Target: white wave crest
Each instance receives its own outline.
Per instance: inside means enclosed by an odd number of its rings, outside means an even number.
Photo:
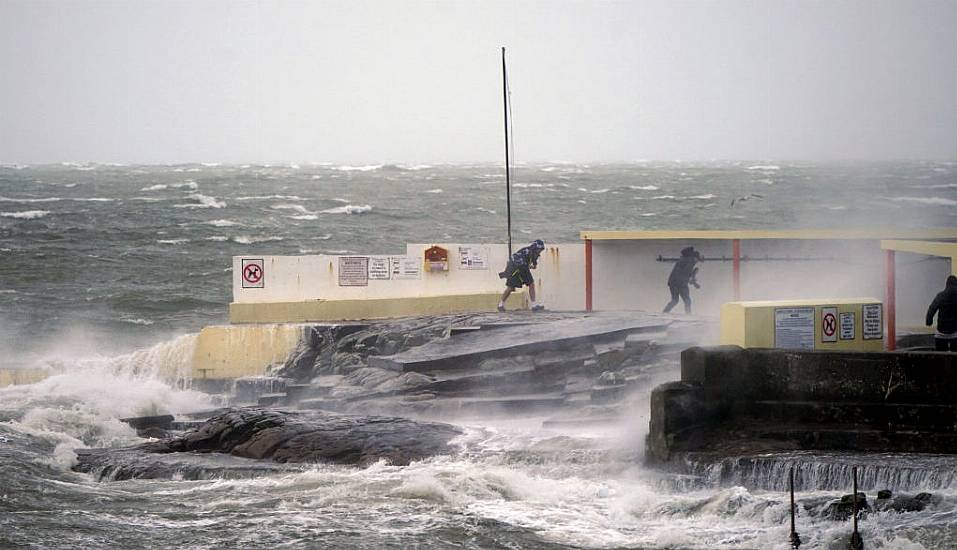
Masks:
[[[156,184],[151,186],[141,188],[140,191],[145,192],[155,191],[159,191],[168,189],[168,185],[164,184]]]
[[[218,219],[216,220],[212,220],[204,223],[211,226],[220,227],[230,227],[240,225],[236,222],[231,220],[225,219]]]
[[[780,170],[780,166],[774,165],[755,165],[746,168],[747,170],[766,171],[776,171]]]
[[[303,215],[291,216],[290,219],[299,220],[316,220],[318,219],[318,215],[314,214],[305,214]]]
[[[439,188],[434,188],[436,189],[431,189],[426,191],[427,193],[438,194],[443,193],[443,189]]]
[[[631,188],[629,189],[637,190],[656,191],[660,189],[658,186],[653,185],[649,185],[639,186],[632,185],[627,187]]]
[[[340,207],[336,207],[320,211],[323,213],[330,214],[363,214],[372,211],[373,207],[369,205],[357,205],[347,204]]]
[[[50,214],[50,211],[42,210],[28,210],[30,211],[10,212],[4,212],[0,213],[0,216],[15,219],[38,219]]]
[[[305,206],[294,204],[278,204],[274,205],[271,205],[270,208],[276,210],[291,210],[299,213],[305,215],[311,215],[315,214],[304,207]]]
[[[257,236],[239,235],[241,236],[236,236],[231,239],[234,242],[238,244],[253,244],[267,242],[280,241],[284,240],[283,237],[273,236]]]
[[[205,240],[217,242],[224,242],[228,240],[228,237],[224,236],[210,236],[205,239]]]
[[[303,198],[298,196],[292,195],[281,195],[275,194],[277,195],[253,196],[244,196],[238,197],[235,199],[241,201],[258,200],[277,200],[300,201],[304,200]]]
[[[930,205],[941,206],[957,206],[957,200],[940,197],[885,197],[889,200],[896,202],[907,202]]]
[[[228,205],[224,201],[220,201],[213,197],[197,193],[193,193],[188,197],[199,202],[191,204],[178,204],[173,206],[179,208],[224,208]]]
[[[184,238],[179,239],[165,239],[157,240],[157,243],[164,244],[173,245],[177,245],[187,243],[191,240]]]
[[[712,199],[716,197],[716,195],[712,194],[708,194],[696,195],[688,197],[689,198],[693,199],[706,200]]]
[[[378,164],[376,165],[371,165],[355,166],[345,165],[332,168],[338,171],[348,172],[355,171],[363,172],[374,171],[380,169],[384,165]]]

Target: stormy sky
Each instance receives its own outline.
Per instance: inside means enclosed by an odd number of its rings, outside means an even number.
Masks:
[[[0,0],[0,162],[438,162],[499,161],[503,154],[500,46],[508,47],[516,156],[519,161],[597,161],[745,159],[954,159],[957,152],[957,1],[800,1],[496,2],[86,1]]]

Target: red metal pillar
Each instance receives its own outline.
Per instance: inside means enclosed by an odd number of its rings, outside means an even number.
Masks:
[[[885,313],[887,325],[886,338],[886,346],[888,351],[894,351],[896,348],[896,293],[895,270],[895,251],[891,250],[885,250],[885,275],[886,279],[885,296]]]
[[[585,239],[585,309],[589,312],[593,310],[593,298],[592,275],[593,271],[592,256],[592,239]]]
[[[733,269],[733,295],[734,301],[740,301],[741,297],[740,290],[740,260],[741,256],[740,243],[740,239],[732,239]]]

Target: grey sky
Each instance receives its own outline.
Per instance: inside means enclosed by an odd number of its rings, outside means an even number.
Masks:
[[[106,162],[389,162],[498,161],[502,155],[500,45],[508,47],[517,160],[604,161],[650,159],[808,159],[957,158],[957,1],[890,1],[536,2],[272,2],[0,1],[0,161],[29,163],[86,160]]]

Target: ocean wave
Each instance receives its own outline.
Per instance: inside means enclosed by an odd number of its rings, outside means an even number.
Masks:
[[[177,184],[169,184],[169,188],[180,189],[186,188],[187,189],[194,190],[198,189],[198,185],[195,181],[191,180],[186,180],[185,182]]]
[[[139,318],[127,318],[125,317],[121,319],[128,323],[138,325],[148,326],[153,325],[155,321]]]
[[[283,237],[273,236],[255,236],[241,235],[230,238],[232,241],[238,244],[252,244],[268,242],[281,241],[285,239]]]
[[[746,168],[747,170],[768,171],[776,171],[780,170],[780,166],[774,165],[755,165]]]
[[[318,216],[315,214],[302,214],[304,215],[291,216],[290,219],[299,220],[317,220]]]
[[[884,197],[888,200],[895,202],[907,202],[930,205],[941,206],[957,206],[957,200],[940,197]]]
[[[540,183],[514,183],[510,186],[517,188],[542,188],[546,186]]]
[[[254,196],[244,196],[238,197],[234,200],[242,201],[257,200],[279,200],[300,201],[304,200],[302,197],[294,195],[280,195],[276,195]]]
[[[301,205],[293,204],[277,204],[275,205],[271,205],[270,208],[276,210],[291,210],[299,213],[305,215],[312,215],[316,213],[310,211]]]
[[[489,209],[482,207],[477,207],[476,210],[482,212],[494,215],[497,214],[497,211],[493,209]]]
[[[225,236],[209,236],[211,237],[206,237],[205,240],[216,242],[224,242],[228,240],[229,240],[229,238]]]
[[[338,202],[342,203],[347,204],[351,202],[349,199],[339,198],[332,198],[331,201]]]
[[[15,219],[38,219],[50,214],[50,211],[42,210],[28,210],[30,211],[10,212],[4,212],[0,213],[0,216]]]
[[[209,225],[216,227],[230,227],[240,225],[236,222],[231,220],[225,219],[216,219],[218,220],[213,220],[205,222],[208,226]]]
[[[639,214],[640,216],[645,217],[650,217],[657,216],[657,213],[650,212],[652,213],[643,213]]]
[[[342,206],[323,210],[320,212],[328,214],[363,214],[372,211],[373,207],[369,205],[357,205],[347,204]]]
[[[168,189],[168,185],[164,184],[158,184],[146,187],[140,189],[140,191],[145,192],[155,191],[159,191]]]
[[[192,204],[180,204],[174,205],[174,207],[181,208],[224,208],[228,205],[223,201],[217,200],[216,198],[201,194],[197,193],[191,195],[188,197],[199,202]]]
[[[953,189],[957,188],[957,183],[950,183],[946,184],[941,184],[926,186],[926,188],[931,189]]]
[[[678,198],[674,195],[659,195],[657,196],[651,197],[653,201],[654,200],[675,200]]]
[[[184,238],[180,238],[178,239],[163,239],[157,240],[157,243],[164,244],[173,245],[177,245],[186,243],[190,242],[190,239]]]
[[[68,200],[60,197],[36,198],[13,198],[0,196],[0,202],[27,203],[37,203],[56,202],[66,200]]]
[[[660,189],[660,187],[653,185],[648,185],[640,186],[630,185],[629,188],[633,190],[637,190],[656,191]]]
[[[329,240],[332,238],[332,234],[327,233],[313,238],[316,240]]]
[[[712,194],[708,193],[710,194],[706,194],[690,196],[688,198],[692,199],[707,200],[712,199],[716,197],[716,195]]]
[[[437,194],[443,193],[443,189],[439,188],[434,188],[436,189],[431,189],[426,191],[426,193]]]
[[[369,165],[357,166],[345,165],[334,167],[333,169],[338,171],[349,172],[355,171],[362,172],[366,172],[378,170],[384,166],[381,164],[376,165]]]

